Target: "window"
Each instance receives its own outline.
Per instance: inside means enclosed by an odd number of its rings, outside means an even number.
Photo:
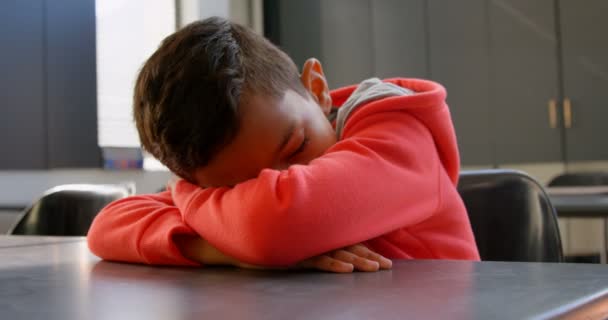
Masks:
[[[164,38],[176,30],[176,23],[182,25],[214,15],[230,17],[235,21],[252,27],[262,34],[262,0],[156,0],[152,1],[140,0],[97,0],[96,5],[97,48],[98,144],[103,148],[139,148],[139,139],[132,117],[132,98],[135,78],[144,61],[150,56]],[[167,169],[151,156],[144,154],[144,169],[149,170]],[[176,21],[176,12],[179,12],[179,21]]]
[[[102,147],[139,147],[139,139],[132,118],[132,100],[134,83],[137,73],[145,60],[150,56],[164,38],[176,30],[175,0],[157,0],[153,1],[139,0],[103,0],[96,3],[97,63],[98,127],[98,144]],[[143,167],[150,167],[145,163],[152,163],[151,159],[146,159]]]

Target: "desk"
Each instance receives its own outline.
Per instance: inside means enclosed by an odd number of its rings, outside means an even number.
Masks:
[[[592,186],[590,187],[553,187],[547,188],[547,192],[554,207],[559,217],[566,218],[601,218],[604,222],[604,240],[603,247],[600,254],[602,263],[606,263],[608,255],[608,187],[604,186]]]
[[[51,245],[59,243],[70,242],[82,242],[84,238],[82,237],[69,237],[47,236],[18,236],[0,235],[0,248],[21,247],[29,246],[46,245]]]
[[[373,273],[334,274],[315,272],[269,272],[220,268],[164,268],[103,262],[89,253],[85,240],[26,246],[0,248],[0,313],[3,319],[135,319],[394,319],[506,319],[543,318],[566,314],[577,317],[582,316],[571,312],[582,312],[602,318],[608,316],[608,268],[598,265],[441,261],[395,261],[393,270]],[[3,236],[0,243],[9,239]]]
[[[602,186],[600,187],[555,187],[547,188],[547,192],[553,205],[560,217],[575,217],[598,218],[608,218],[608,187]]]

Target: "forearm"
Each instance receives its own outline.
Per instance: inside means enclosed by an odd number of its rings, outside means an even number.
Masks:
[[[231,258],[223,253],[199,236],[180,236],[175,238],[176,245],[184,256],[189,259],[205,265],[234,265],[239,262],[235,259]]]
[[[92,252],[103,259],[124,262],[164,265],[196,265],[196,263],[183,256],[174,242],[174,238],[179,237],[195,235],[194,231],[184,223],[177,208],[169,204],[170,198],[166,195],[153,195],[135,196],[119,200],[105,207],[96,217],[88,233],[87,238],[89,247]]]

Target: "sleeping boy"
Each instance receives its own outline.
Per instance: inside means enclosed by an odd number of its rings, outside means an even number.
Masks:
[[[225,264],[243,267],[286,267],[301,266],[336,272],[367,271],[390,268],[390,259],[457,259],[480,260],[466,210],[456,189],[460,158],[443,86],[430,81],[399,78],[384,80],[372,79],[330,92],[320,62],[313,59],[308,60],[300,73],[291,59],[282,51],[252,30],[220,18],[214,17],[187,26],[166,38],[140,71],[134,92],[134,117],[143,147],[178,176],[165,191],[158,194],[132,196],[109,204],[96,218],[88,234],[88,244],[93,253],[107,260],[163,265],[202,265]]]

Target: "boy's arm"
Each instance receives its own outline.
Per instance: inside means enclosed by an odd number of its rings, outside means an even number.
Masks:
[[[238,261],[225,255],[203,239],[184,223],[178,208],[173,204],[170,192],[166,191],[157,194],[139,195],[118,200],[108,205],[97,215],[87,235],[88,244],[91,251],[98,256],[106,260],[163,265],[239,265]]]
[[[181,216],[165,192],[161,194],[129,197],[112,203],[102,210],[91,227],[87,239],[92,252],[107,260],[164,265],[226,265],[247,268],[259,268],[261,267],[245,264],[224,254],[195,233],[181,221]],[[362,271],[374,271],[391,267],[391,261],[360,245],[342,249],[330,254],[314,257],[301,262],[298,266],[331,272],[351,272],[355,269]]]
[[[178,208],[173,205],[170,192],[166,191],[158,194],[132,196],[114,202],[105,207],[96,217],[87,233],[87,239],[90,250],[96,255],[106,260],[163,265],[198,265],[198,263],[187,258],[183,255],[175,243],[176,238],[182,237],[193,237],[197,235],[183,220]]]
[[[345,139],[339,142],[324,155],[305,166],[293,166],[284,171],[264,170],[258,177],[231,188],[219,188],[203,189],[184,181],[177,182],[174,201],[180,209],[187,224],[220,250],[246,263],[283,266],[292,264],[305,258],[367,240],[402,227],[419,223],[435,213],[440,204],[440,178],[450,182],[440,158],[447,157],[458,164],[457,153],[439,155],[436,143],[428,128],[416,117],[403,110],[370,111],[365,107],[351,116],[344,132]],[[447,119],[445,125],[451,128],[447,108],[441,104],[441,108],[428,108],[427,113],[446,113],[435,115]],[[450,171],[450,178],[458,174]]]

